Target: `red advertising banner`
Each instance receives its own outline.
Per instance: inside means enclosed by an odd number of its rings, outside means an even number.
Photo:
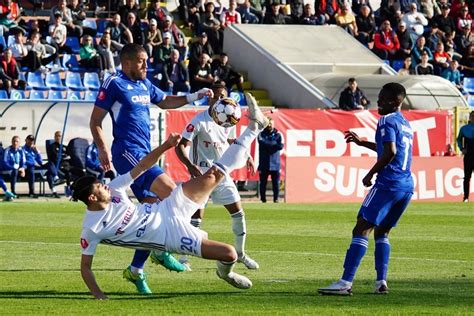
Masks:
[[[369,188],[365,188],[362,183],[363,178],[375,162],[375,158],[366,158],[340,157],[336,158],[298,157],[287,157],[285,201],[292,203],[352,202],[362,202]],[[412,174],[415,181],[415,187],[413,200],[424,201],[462,201],[463,193],[463,157],[413,157]],[[474,192],[474,183],[471,183],[471,192]]]
[[[282,134],[286,145],[282,153],[282,178],[284,178],[286,157],[375,157],[375,152],[352,144],[346,144],[344,137],[344,130],[352,130],[364,139],[374,140],[376,126],[379,116],[376,111],[354,111],[350,112],[337,110],[299,110],[281,109],[266,113],[275,121],[275,126]],[[403,111],[404,116],[409,120],[414,132],[414,155],[422,157],[435,156],[445,151],[447,144],[450,144],[452,137],[452,113],[448,111]],[[167,135],[171,132],[181,132],[194,115],[203,109],[196,110],[166,110],[166,129]],[[183,181],[189,178],[189,175],[174,153],[170,152],[166,157],[166,171],[176,181]],[[236,180],[258,179],[249,175],[244,168],[233,174]],[[237,126],[237,136],[246,126],[248,121],[245,116]],[[258,162],[258,144],[254,143],[251,150],[254,160]]]

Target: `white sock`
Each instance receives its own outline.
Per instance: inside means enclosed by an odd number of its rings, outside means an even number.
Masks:
[[[142,273],[143,273],[144,269],[143,271],[143,268],[137,268],[133,266],[130,266],[132,274],[134,275],[138,275]]]
[[[235,262],[229,262],[217,261],[217,270],[220,276],[226,276],[232,272],[234,265],[235,267]]]
[[[249,128],[247,128],[242,134],[241,136],[237,138],[231,146],[225,151],[220,159],[216,163],[217,166],[223,168],[225,172],[229,173],[236,169],[242,168],[247,163],[245,158],[247,150],[251,144],[257,136],[259,131]]]
[[[232,223],[232,230],[235,236],[235,246],[237,253],[239,257],[243,256],[245,253],[246,228],[246,223],[244,210],[242,208],[239,212],[232,214],[231,213]]]

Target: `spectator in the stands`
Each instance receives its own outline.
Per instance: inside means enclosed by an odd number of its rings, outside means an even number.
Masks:
[[[252,9],[250,0],[244,0],[244,1],[237,9],[241,16],[241,22],[245,24],[257,24],[259,23],[259,19],[257,15],[256,14],[252,12]]]
[[[56,49],[52,46],[48,44],[43,44],[40,39],[41,39],[41,35],[38,31],[34,30],[30,35],[30,39],[27,41],[26,46],[28,51],[28,55],[24,60],[23,66],[27,66],[30,71],[36,71],[40,69],[44,69],[44,67],[55,60],[58,56]]]
[[[426,41],[424,37],[420,36],[417,40],[415,45],[412,51],[412,59],[414,64],[416,65],[420,63],[422,58],[421,57],[425,52],[428,56],[428,61],[431,61],[433,58],[431,50],[427,47],[425,45]]]
[[[421,6],[420,4],[420,0],[398,0],[401,12],[405,13],[410,11],[412,8],[412,4],[415,4],[418,12],[419,11],[420,11]]]
[[[237,10],[237,1],[235,0],[229,0],[229,6],[228,10],[224,11],[220,16],[221,26],[224,28],[232,24],[240,24],[242,23],[240,14]]]
[[[2,33],[6,34],[9,30],[17,27],[21,17],[22,9],[16,1],[8,0],[4,0],[2,5],[0,5],[0,26]]]
[[[428,25],[428,21],[422,13],[418,12],[417,8],[417,4],[412,2],[409,6],[410,9],[409,12],[405,13],[402,18],[402,21],[406,23],[407,30],[414,40],[415,40],[424,33],[424,27]]]
[[[213,82],[214,82],[214,78],[212,74],[211,66],[209,62],[210,58],[208,55],[203,53],[200,57],[200,63],[194,66],[193,68],[189,69],[190,80],[191,86],[191,93],[199,90],[202,88],[210,88]]]
[[[436,49],[433,55],[433,61],[434,71],[436,75],[440,75],[444,70],[444,69],[448,68],[450,64],[452,59],[450,55],[444,50],[444,46],[443,42],[438,42]]]
[[[202,31],[201,30],[201,24],[200,20],[201,18],[199,10],[196,4],[192,3],[190,3],[188,9],[188,21],[187,25],[192,31],[194,36],[198,36]]]
[[[42,157],[40,152],[35,144],[35,137],[32,135],[28,135],[25,140],[25,144],[23,147],[23,151],[25,155],[25,169],[26,177],[28,180],[29,194],[28,192],[30,198],[36,198],[39,196],[35,192],[35,169],[42,167],[43,163]]]
[[[117,13],[115,14],[114,14],[111,21],[106,25],[106,29],[110,29],[111,40],[115,41],[121,44],[133,43],[133,37],[129,29],[121,22],[121,18],[119,14]]]
[[[66,53],[68,54],[72,54],[72,49],[66,45],[67,37],[67,30],[66,26],[62,22],[62,16],[59,12],[54,15],[54,24],[49,25],[49,34],[52,39],[51,43],[55,48],[58,54]]]
[[[415,74],[415,72],[411,64],[412,60],[411,61],[411,57],[406,57],[404,60],[403,67],[398,70],[398,75],[402,76],[405,75],[410,75]]]
[[[313,11],[312,4],[308,3],[304,5],[303,13],[299,18],[298,24],[307,25],[320,25],[324,24],[325,18],[324,20],[324,16],[317,16]]]
[[[266,0],[250,0],[251,7],[250,9],[251,13],[252,13],[256,15],[259,21],[259,23],[263,23],[263,21],[266,11],[266,6],[265,8],[266,3]]]
[[[361,43],[367,46],[371,42],[373,42],[373,36],[376,29],[375,19],[371,13],[370,7],[366,5],[361,5],[360,10],[358,16],[356,17],[356,21],[358,33],[357,38]]]
[[[120,16],[121,17],[121,21],[127,21],[128,16],[131,11],[137,18],[139,15],[139,7],[136,0],[126,0],[124,5],[120,6],[117,12]]]
[[[7,147],[4,152],[3,161],[3,165],[5,170],[10,171],[11,183],[10,182],[11,192],[15,195],[17,195],[16,190],[16,183],[19,177],[25,177],[25,165],[26,161],[24,152],[20,145],[20,136],[13,136],[11,140],[11,146]]]
[[[457,60],[452,60],[449,67],[444,70],[441,74],[441,76],[451,82],[462,92],[463,92],[463,87],[461,81],[461,75],[459,69],[458,71],[459,64]]]
[[[264,17],[263,24],[286,24],[286,21],[284,16],[280,11],[280,3],[278,2],[272,2],[271,4],[271,8],[270,12],[266,12]]]
[[[454,40],[455,32],[447,32],[449,33],[445,33],[444,46],[445,44],[445,50],[452,58],[457,60],[459,61],[462,57],[463,56],[459,53]]]
[[[444,38],[446,34],[452,32],[456,30],[456,27],[454,19],[449,15],[450,11],[450,5],[448,4],[445,4],[441,5],[441,14],[437,15],[433,18],[433,23],[435,23],[438,25],[439,31],[444,40]]]
[[[50,15],[49,24],[52,25],[55,23],[55,18],[58,13],[61,17],[61,22],[67,29],[68,34],[78,37],[81,37],[83,31],[81,26],[73,24],[73,18],[71,10],[67,6],[66,0],[59,0],[58,5],[52,8]]]
[[[289,21],[293,24],[297,24],[299,20],[299,19],[302,15],[304,10],[304,1],[302,0],[286,0],[287,9],[288,8],[289,8],[291,12],[287,12],[290,16],[290,17]]]
[[[48,168],[47,178],[54,197],[59,199],[59,196],[54,186],[54,185],[61,177],[65,179],[68,187],[70,186],[71,178],[71,171],[72,167],[70,162],[70,158],[67,153],[67,146],[61,143],[62,138],[62,134],[60,131],[56,131],[54,135],[54,142],[50,143],[46,148],[48,160],[47,168]]]
[[[102,71],[105,69],[104,62],[102,57],[94,46],[93,39],[90,35],[84,35],[82,39],[82,43],[79,54],[80,58],[79,65],[84,68],[89,69],[93,69]]]
[[[461,9],[456,21],[457,31],[458,32],[462,32],[465,27],[472,29],[472,23],[473,23],[471,15],[469,13],[469,8],[467,4],[465,4]]]
[[[386,20],[382,22],[380,30],[375,33],[374,38],[374,45],[373,52],[382,59],[386,60],[388,59],[392,59],[396,58],[396,54],[400,47],[400,43],[396,34],[391,28],[390,21]]]
[[[455,42],[457,49],[463,57],[466,53],[467,54],[470,44],[474,42],[474,36],[472,36],[471,28],[465,25],[461,32],[458,32],[456,38],[455,37]]]
[[[182,92],[189,93],[191,89],[190,85],[189,76],[188,70],[184,63],[179,60],[179,52],[177,49],[173,49],[169,58],[164,64],[162,74],[162,86],[164,90],[174,95],[178,92]]]
[[[163,42],[162,37],[161,31],[158,29],[157,25],[158,25],[156,20],[155,19],[151,19],[149,23],[149,27],[146,32],[145,35],[145,42],[146,42],[145,46],[148,56],[153,56],[153,51],[154,53],[155,48]]]
[[[223,30],[220,23],[219,18],[215,16],[214,11],[215,6],[213,2],[207,2],[205,5],[205,12],[201,16],[201,29],[208,35],[210,44],[211,44],[212,48],[215,53],[219,53],[222,51],[223,43]]]
[[[462,72],[465,77],[474,77],[474,42],[471,42],[462,58],[461,62],[461,66]]]
[[[363,6],[367,6],[369,9],[369,15],[373,16],[373,9],[371,5],[370,0],[352,0],[350,1],[351,5],[351,8],[352,12],[356,13],[360,13]]]
[[[82,35],[86,34],[90,35],[94,37],[97,33],[97,30],[83,25],[83,22],[86,18],[86,12],[82,3],[79,3],[79,0],[69,0],[68,2],[68,6],[66,6],[70,9],[73,23],[74,25],[79,27],[82,28]]]
[[[147,16],[148,20],[155,19],[157,22],[160,29],[164,26],[165,18],[169,15],[166,9],[162,7],[161,8],[160,1],[158,0],[152,0],[152,1],[149,8],[147,12]]]
[[[159,45],[156,47],[152,62],[153,67],[159,71],[161,71],[166,60],[168,60],[170,56],[173,49],[175,49],[175,46],[171,44],[171,37],[172,37],[171,33],[167,32],[163,34],[163,42]]]
[[[230,89],[235,85],[236,85],[239,92],[243,92],[243,85],[242,87],[243,80],[243,76],[232,68],[232,67],[229,63],[228,57],[226,53],[221,53],[219,59],[212,62],[211,67],[213,76],[215,81],[224,81],[226,86]]]
[[[120,64],[119,58],[119,54],[121,50],[124,45],[121,44],[111,39],[110,30],[106,29],[103,34],[99,42],[97,49],[99,53],[103,58],[104,63],[104,67],[108,72],[112,74],[116,72],[116,68],[114,68]]]
[[[323,15],[325,18],[325,23],[329,23],[334,24],[335,22],[335,16],[336,14],[339,10],[339,4],[337,0],[316,0],[315,3],[315,10],[317,15]]]
[[[421,0],[421,7],[420,12],[424,14],[426,18],[430,21],[434,16],[440,14],[441,10],[436,0]]]
[[[125,23],[127,28],[129,29],[132,34],[133,39],[133,43],[135,43],[142,46],[145,44],[145,36],[143,31],[141,28],[140,22],[141,21],[137,20],[137,17],[134,12],[129,12],[127,16],[126,23]]]
[[[190,45],[189,60],[189,69],[192,69],[195,65],[199,64],[200,56],[204,53],[210,56],[214,55],[214,51],[209,43],[207,34],[204,32],[199,35],[198,41],[195,42]]]
[[[433,66],[429,63],[429,58],[430,58],[427,52],[425,51],[424,51],[421,56],[421,60],[420,63],[417,64],[415,68],[415,74],[418,75],[434,75],[434,70]]]
[[[12,55],[12,51],[9,49],[5,49],[1,60],[0,77],[0,82],[2,89],[10,93],[12,88],[22,90],[26,89],[26,82],[19,79],[19,75],[20,71],[15,59]]]
[[[171,34],[172,35],[171,40],[171,44],[181,52],[179,53],[183,56],[187,56],[187,44],[185,41],[185,35],[173,21],[172,17],[168,15],[165,19],[162,29],[162,35],[167,32]]]
[[[9,47],[11,50],[12,55],[18,64],[19,63],[21,66],[22,61],[28,54],[28,50],[25,44],[25,34],[23,29],[21,28],[17,28],[13,29],[14,36],[14,40],[10,45]]]
[[[442,37],[441,39],[440,34],[438,31],[438,27],[437,25],[434,21],[429,28],[427,32],[426,31],[424,35],[425,39],[425,46],[429,48],[430,51],[434,51],[436,50],[436,46],[439,41],[442,41]]]
[[[401,22],[398,26],[397,31],[396,33],[400,44],[400,47],[397,53],[397,58],[401,59],[405,59],[407,57],[411,55],[412,49],[414,45],[414,42],[412,38],[406,28],[406,24],[405,22]]]
[[[339,100],[339,108],[343,110],[349,111],[356,110],[364,110],[371,103],[364,94],[362,90],[358,88],[358,84],[355,78],[348,78],[348,86],[341,92]]]
[[[358,34],[356,20],[354,15],[350,10],[349,6],[345,4],[342,4],[340,12],[335,15],[336,24],[350,34],[356,37]]]
[[[101,181],[102,182],[104,177],[110,178],[111,181],[115,178],[115,174],[113,170],[109,170],[105,172],[100,162],[99,157],[97,145],[93,142],[92,144],[88,146],[86,154],[86,167],[94,171],[99,173],[97,177],[99,181]]]

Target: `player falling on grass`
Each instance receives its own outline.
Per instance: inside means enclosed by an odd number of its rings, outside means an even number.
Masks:
[[[122,70],[105,81],[100,88],[90,120],[90,129],[98,148],[100,161],[105,171],[111,170],[111,162],[119,174],[124,174],[128,172],[151,150],[150,141],[150,114],[149,107],[152,103],[163,109],[175,109],[205,96],[212,96],[212,92],[208,88],[186,96],[166,96],[164,92],[152,85],[146,77],[147,71],[147,55],[145,49],[137,44],[127,44],[122,49],[120,55]],[[176,185],[163,171],[159,166],[153,166],[131,184],[131,188],[136,198],[141,202],[154,202],[157,198],[163,199],[169,195]],[[135,284],[139,293],[144,294],[152,293],[147,284],[143,269],[150,252],[143,250],[137,250],[129,267],[124,270],[123,274],[124,278]],[[156,251],[152,257],[153,262],[161,264],[167,268],[179,272],[186,268],[168,253]],[[111,153],[107,147],[104,140],[102,125],[103,120],[107,114],[111,115],[113,128],[113,141]]]
[[[248,289],[253,285],[249,279],[232,271],[238,258],[236,250],[232,246],[207,239],[206,233],[191,225],[190,218],[195,211],[208,197],[218,184],[228,176],[230,172],[244,165],[246,152],[258,134],[269,122],[258,108],[254,99],[250,109],[250,122],[248,128],[204,174],[174,188],[169,196],[162,201],[134,205],[128,197],[126,191],[133,181],[155,165],[162,154],[167,150],[177,145],[181,135],[171,134],[167,141],[142,159],[132,170],[116,178],[107,186],[100,182],[94,176],[86,176],[79,179],[73,184],[73,199],[83,201],[87,206],[81,237],[82,256],[81,261],[81,274],[84,281],[96,299],[107,299],[96,281],[92,268],[93,257],[99,243],[124,247],[173,252],[217,260],[217,276],[237,288]]]
[[[375,294],[388,294],[387,275],[390,253],[389,232],[397,223],[410,201],[413,193],[413,181],[410,169],[412,157],[413,132],[408,121],[404,118],[400,110],[406,94],[405,88],[397,83],[388,83],[382,87],[378,99],[378,113],[382,115],[377,124],[375,143],[362,140],[353,132],[349,131],[345,132],[346,142],[353,142],[358,145],[377,151],[377,161],[363,179],[363,185],[367,187],[371,186],[373,176],[377,174],[376,182],[368,193],[359,211],[356,224],[353,230],[352,241],[347,251],[344,263],[344,271],[340,280],[327,287],[318,289],[320,294],[341,295],[352,295],[352,283],[360,263],[367,250],[369,234],[374,229],[375,249],[375,267],[377,276],[375,288]]]
[[[227,128],[220,126],[213,120],[211,113],[214,102],[212,102],[207,111],[203,111],[194,116],[190,122],[185,128],[182,134],[182,138],[175,150],[177,155],[180,160],[187,168],[192,178],[197,177],[205,173],[208,169],[212,167],[213,162],[219,160],[222,155],[234,140],[236,133],[236,127],[234,126]],[[212,201],[216,204],[224,205],[231,217],[232,221],[232,230],[235,236],[235,246],[238,256],[238,262],[242,263],[249,269],[259,269],[259,264],[245,253],[246,225],[245,214],[237,188],[232,178],[228,174],[223,181],[215,188],[211,194]],[[205,203],[203,203],[192,217],[191,221],[192,225],[199,228],[201,225],[204,212]],[[251,157],[249,155],[246,163],[247,167],[251,173],[255,173],[255,166]],[[180,261],[186,264],[189,270],[190,265],[186,258],[181,258]],[[249,104],[252,96],[246,95]],[[190,145],[193,149],[188,153]]]

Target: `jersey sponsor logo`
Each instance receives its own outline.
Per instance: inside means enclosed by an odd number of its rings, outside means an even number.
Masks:
[[[127,90],[133,90],[133,87],[132,86],[128,84],[127,86]]]
[[[89,245],[86,239],[82,238],[81,237],[80,244],[81,242],[81,247],[84,249],[86,249]]]
[[[99,98],[97,99],[101,101],[105,100],[106,95],[105,92],[106,91],[101,90],[103,91],[100,91],[97,98]]]
[[[125,213],[125,214],[119,228],[116,230],[115,235],[119,235],[124,233],[125,231],[126,226],[128,225],[134,213],[135,208],[133,207],[129,207]]]
[[[120,197],[114,196],[112,198],[112,203],[116,203],[115,204],[122,202],[121,201]]]
[[[192,124],[188,124],[186,128],[186,131],[189,133],[193,132],[195,128],[196,127]]]
[[[136,95],[131,97],[131,101],[135,103],[139,103],[137,102],[149,104],[150,102],[150,96],[148,95]]]

